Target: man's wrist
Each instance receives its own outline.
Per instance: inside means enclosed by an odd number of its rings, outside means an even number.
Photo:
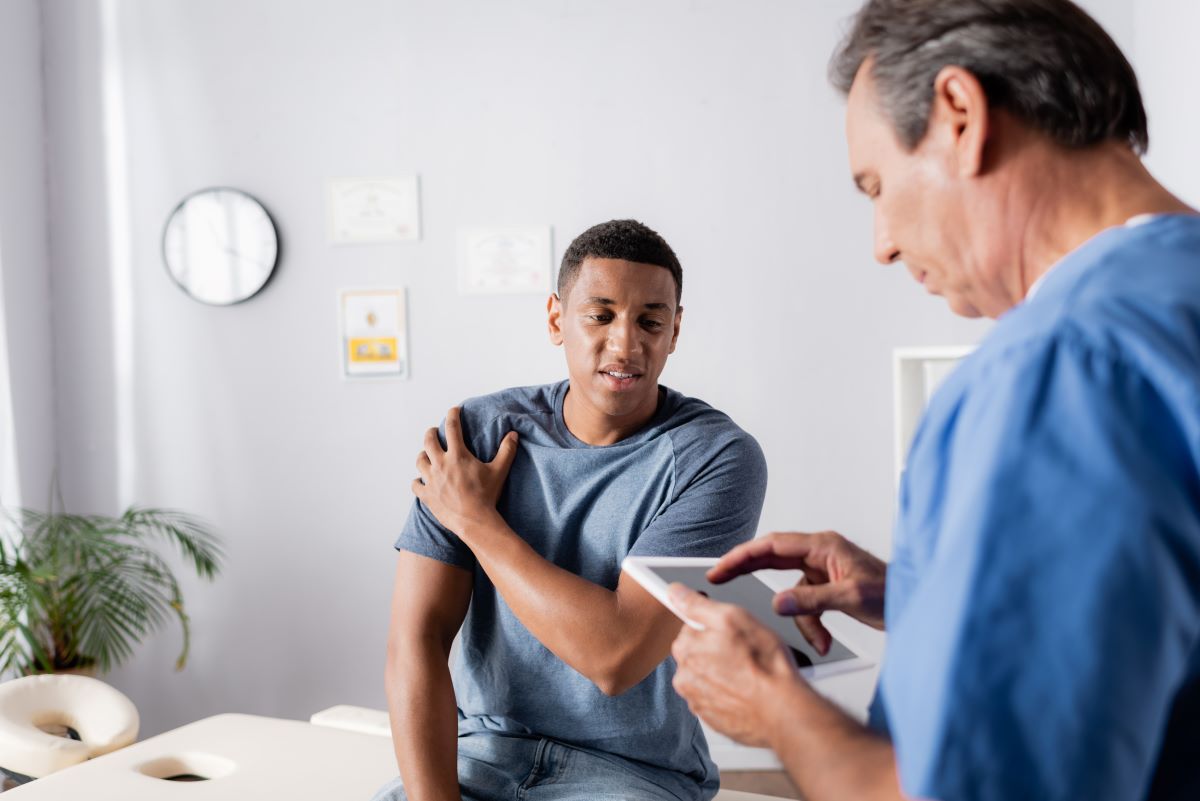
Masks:
[[[483,510],[472,516],[464,518],[457,532],[460,538],[469,545],[480,538],[505,527],[506,523],[495,507]]]
[[[760,708],[767,711],[765,738],[770,748],[777,753],[786,753],[788,740],[794,728],[806,726],[805,720],[814,709],[814,704],[822,704],[823,699],[794,668],[787,673],[773,673],[764,681],[760,693]]]

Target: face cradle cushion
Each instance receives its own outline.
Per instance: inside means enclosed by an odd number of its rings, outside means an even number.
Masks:
[[[140,719],[135,706],[125,695],[97,679],[74,675],[47,674],[19,678],[0,684],[0,767],[12,773],[38,778],[131,744],[136,740]]]

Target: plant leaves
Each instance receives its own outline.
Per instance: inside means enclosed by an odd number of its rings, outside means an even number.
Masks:
[[[175,510],[130,507],[120,518],[18,510],[4,512],[0,537],[0,671],[64,668],[94,662],[102,670],[108,670],[129,658],[138,643],[174,616],[183,632],[183,647],[175,665],[183,668],[190,649],[190,622],[185,610],[181,589],[169,565],[153,546],[155,539],[175,546],[199,577],[210,580],[219,573],[224,555],[219,539],[203,521]]]

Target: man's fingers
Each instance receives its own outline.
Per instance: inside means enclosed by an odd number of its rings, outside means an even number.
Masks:
[[[739,545],[720,558],[715,566],[707,572],[707,579],[714,583],[722,583],[738,576],[762,569],[772,567],[776,558],[772,544],[765,538],[759,538]]]
[[[426,485],[422,483],[421,479],[414,479],[411,484],[411,488],[414,495],[419,499],[421,499],[425,490]]]
[[[812,615],[802,615],[794,618],[794,623],[805,638],[821,655],[827,654],[832,642],[832,635],[821,622],[818,616]]]
[[[681,656],[674,654],[677,664],[677,668],[672,684],[677,693],[685,699],[694,713],[698,715],[703,706],[703,701],[706,695],[714,691],[712,683],[706,675],[702,665],[697,665],[696,661],[688,659],[688,651]]]
[[[668,597],[676,610],[691,617],[690,611],[706,599],[697,593],[681,583],[676,582],[668,586]]]
[[[518,434],[514,431],[510,431],[505,436],[499,446],[495,456],[491,463],[493,467],[500,471],[503,476],[507,474],[516,456],[518,449]]]
[[[824,584],[830,581],[829,574],[823,566],[806,565],[800,568],[804,575],[802,579],[814,584]]]
[[[685,625],[680,630],[672,644],[671,654],[681,666],[688,655],[694,647],[696,632]]]
[[[840,588],[835,584],[814,584],[802,582],[793,587],[776,593],[773,599],[773,607],[777,614],[791,616],[819,613],[830,610],[839,610]]]
[[[417,458],[417,468],[419,475],[417,481],[422,483],[423,486],[427,486],[431,482],[433,467],[428,459]]]
[[[720,617],[722,607],[727,606],[713,601],[680,583],[672,583],[669,588],[669,597],[673,606],[689,620],[706,628]]]
[[[440,463],[441,458],[445,453],[438,435],[437,427],[428,429],[425,435],[423,445],[423,449],[428,459],[434,463]]]
[[[741,575],[763,569],[796,569],[804,567],[820,544],[819,535],[796,532],[776,532],[739,545],[723,556],[707,575],[708,579],[714,583],[721,583]]]
[[[460,408],[455,406],[448,411],[445,422],[447,452],[453,452],[466,447],[461,427]]]

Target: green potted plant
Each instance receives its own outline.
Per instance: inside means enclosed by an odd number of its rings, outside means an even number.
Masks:
[[[118,518],[25,510],[8,513],[0,540],[0,672],[25,674],[62,671],[105,672],[127,659],[139,642],[174,616],[182,628],[183,644],[175,669],[185,666],[190,643],[189,622],[179,584],[168,563],[153,546],[158,541],[175,545],[200,577],[212,580],[220,570],[222,551],[217,537],[202,521],[178,511],[132,507]]]

